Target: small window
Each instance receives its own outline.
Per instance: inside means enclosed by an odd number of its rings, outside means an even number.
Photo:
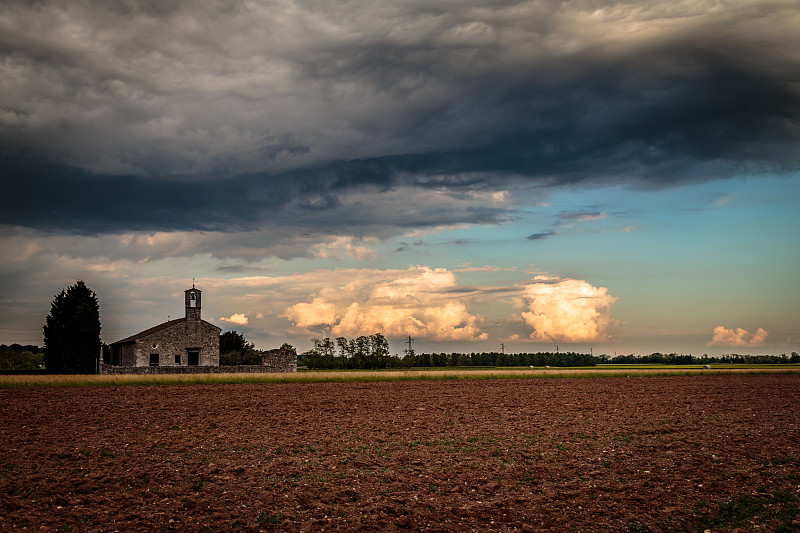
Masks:
[[[174,364],[179,365],[181,364],[181,355],[179,354],[175,354],[174,359]]]
[[[159,366],[160,362],[159,359],[159,354],[155,353],[151,353],[150,356],[150,360],[149,365],[152,366]]]

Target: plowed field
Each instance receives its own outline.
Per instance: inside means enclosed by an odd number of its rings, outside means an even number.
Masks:
[[[0,526],[2,530],[99,531],[318,531],[322,530],[555,531],[666,531],[797,530],[800,526],[800,375],[733,375],[717,376],[214,385],[38,388],[0,390]]]

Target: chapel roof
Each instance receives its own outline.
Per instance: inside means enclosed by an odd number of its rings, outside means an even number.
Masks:
[[[186,318],[182,318],[171,320],[155,326],[123,339],[112,343],[111,346],[130,343],[154,333],[178,324],[185,322]],[[204,320],[201,320],[201,322],[221,330],[222,329]]]

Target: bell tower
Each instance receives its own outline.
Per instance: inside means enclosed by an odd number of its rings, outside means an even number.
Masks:
[[[192,288],[185,291],[185,301],[186,317],[187,321],[200,321],[201,317],[201,290],[195,288],[194,282]]]

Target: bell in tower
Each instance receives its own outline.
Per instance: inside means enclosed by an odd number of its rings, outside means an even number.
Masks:
[[[200,320],[201,308],[201,290],[197,289],[193,286],[192,288],[185,291],[185,298],[186,316],[187,320]]]

